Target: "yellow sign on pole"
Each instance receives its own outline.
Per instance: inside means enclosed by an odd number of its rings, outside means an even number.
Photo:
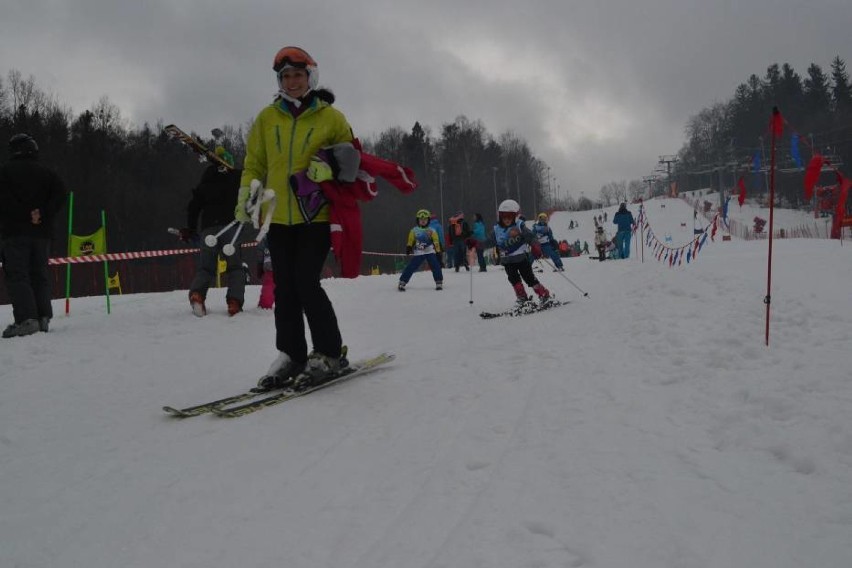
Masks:
[[[123,294],[121,287],[120,280],[118,271],[114,276],[108,278],[108,289],[118,289],[119,294]]]

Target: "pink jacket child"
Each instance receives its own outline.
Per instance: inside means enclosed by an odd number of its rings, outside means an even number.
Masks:
[[[361,151],[360,142],[356,139],[350,144],[339,144],[321,152],[318,158],[331,163],[342,172],[333,180],[316,183],[309,179],[306,172],[300,172],[291,176],[289,185],[295,194],[313,210],[329,202],[332,247],[334,255],[340,266],[342,278],[356,278],[359,274],[363,237],[358,201],[371,201],[378,193],[377,178],[382,178],[402,193],[407,194],[413,192],[418,186],[412,169]]]
[[[263,259],[260,265],[260,271],[261,285],[260,296],[258,306],[262,309],[273,309],[275,300],[274,295],[275,286],[272,268],[270,254],[265,237],[259,245],[263,255]]]

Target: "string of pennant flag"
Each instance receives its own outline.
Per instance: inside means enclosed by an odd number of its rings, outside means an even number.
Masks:
[[[694,261],[705,245],[709,236],[711,242],[715,242],[715,238],[720,222],[720,214],[716,213],[708,225],[699,233],[694,234],[693,239],[686,243],[674,246],[667,244],[657,237],[643,207],[637,222],[637,227],[641,227],[646,233],[644,237],[644,242],[652,251],[652,256],[659,262],[666,263],[670,267],[683,265],[684,259],[688,265]]]

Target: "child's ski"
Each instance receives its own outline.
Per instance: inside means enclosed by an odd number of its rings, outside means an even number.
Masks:
[[[571,302],[565,301],[552,300],[545,304],[537,304],[533,302],[528,302],[520,306],[516,306],[511,309],[500,312],[481,312],[480,317],[484,319],[492,319],[502,317],[518,317],[548,310],[560,306],[569,304]]]

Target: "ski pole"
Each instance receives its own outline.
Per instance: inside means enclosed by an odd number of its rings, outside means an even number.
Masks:
[[[589,297],[589,294],[583,290],[578,286],[569,278],[562,272],[556,272],[567,281],[575,288],[585,297]],[[538,260],[543,261],[552,268],[556,271],[556,267],[548,260],[543,258]]]
[[[474,304],[473,295],[473,264],[471,261],[471,251],[474,249],[468,249],[467,259],[469,268],[470,284],[470,295],[469,304]]]

